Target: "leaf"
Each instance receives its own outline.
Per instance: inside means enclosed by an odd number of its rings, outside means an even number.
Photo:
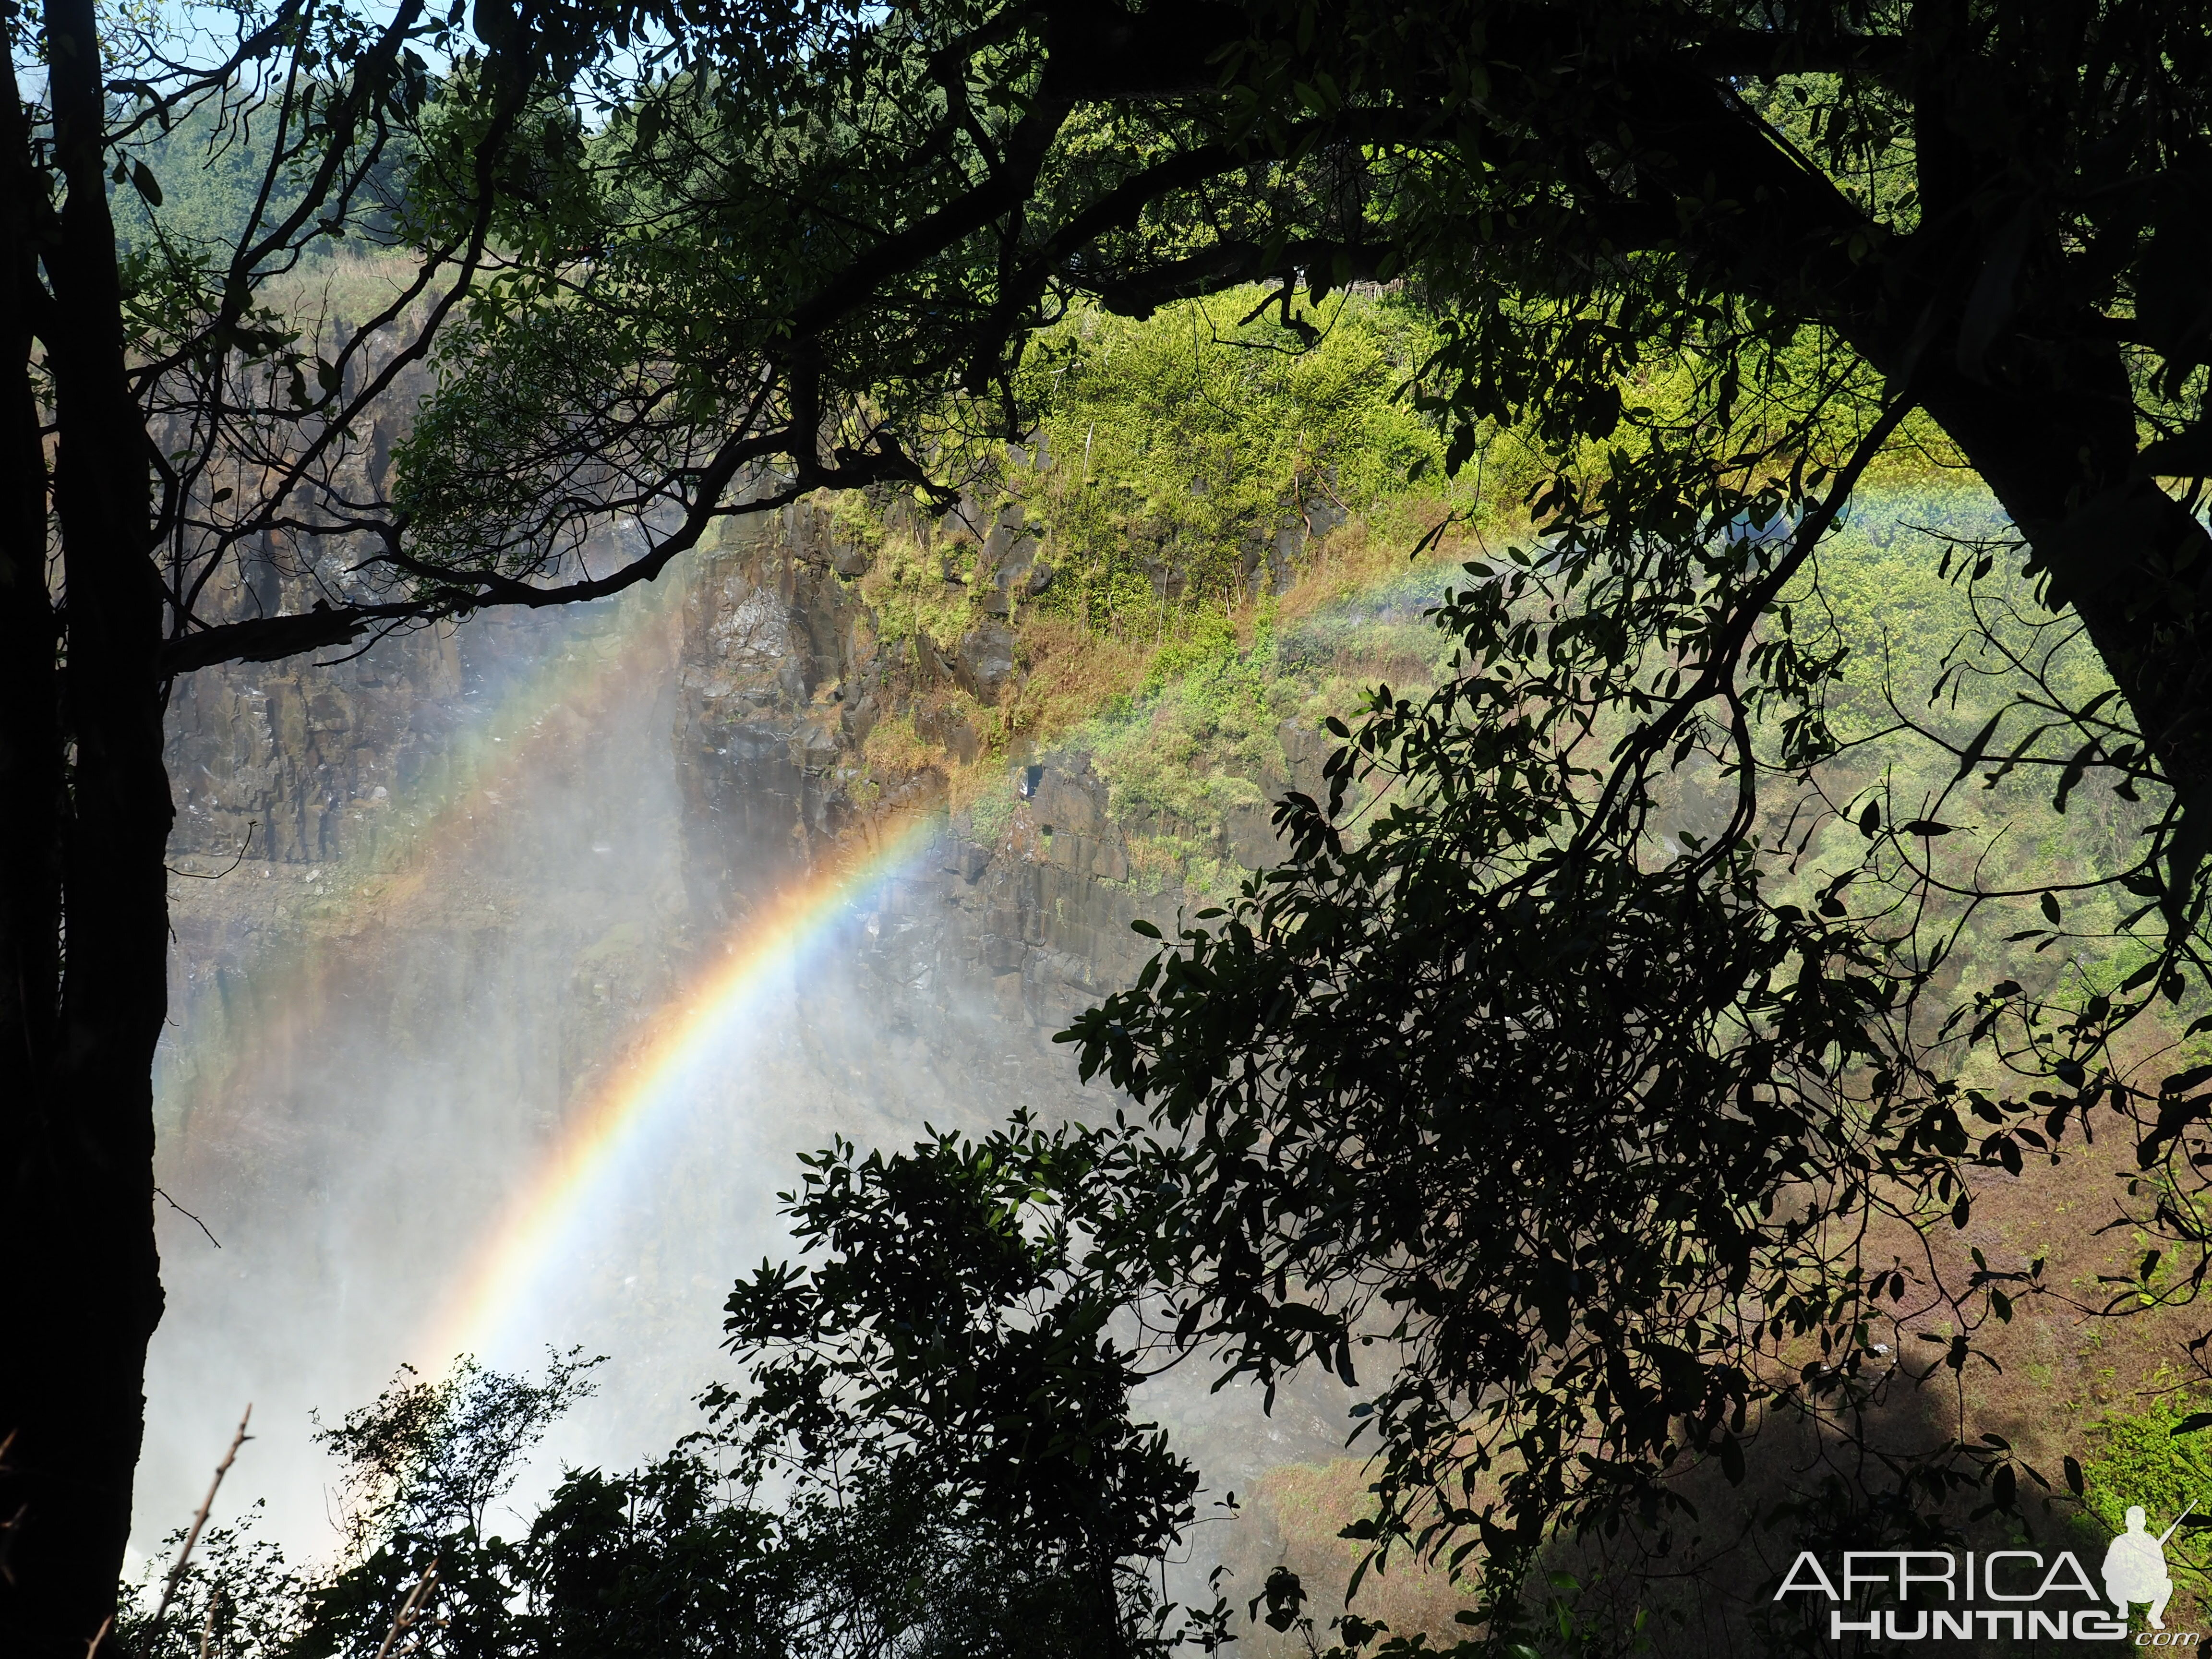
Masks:
[[[2209,848],[2212,848],[2212,782],[2197,786],[2184,802],[2181,823],[2169,851],[2169,882],[2177,900],[2188,895],[2197,869]]]
[[[1154,924],[1139,918],[1129,924],[1131,931],[1157,940],[1163,939],[1161,932]]]
[[[2056,896],[2047,890],[2042,894],[2039,902],[2042,912],[2048,921],[2055,925],[2062,921],[2061,908]]]
[[[2066,811],[2072,793],[2086,775],[2087,768],[2100,745],[2097,740],[2094,738],[2082,745],[2069,761],[2062,772],[2053,799],[2054,808],[2062,814]]]
[[[2140,451],[2136,471],[2142,476],[2200,477],[2212,475],[2212,422],[2201,422],[2174,435],[2153,441]]]
[[[2063,1457],[2064,1479],[2069,1488],[2076,1497],[2086,1495],[2086,1482],[2081,1467],[2074,1456],[2069,1455]],[[2207,1420],[2212,1420],[2212,1413],[2207,1413]]]
[[[2200,1412],[2189,1414],[2174,1425],[2169,1433],[2175,1435],[2198,1432],[2212,1425],[2212,1412]]]
[[[1724,1476],[1732,1486],[1743,1484],[1746,1472],[1745,1458],[1740,1441],[1734,1433],[1724,1433],[1720,1443],[1719,1454]]]
[[[2001,708],[1969,742],[1961,753],[1954,780],[1965,777],[1978,762],[2008,709]]]
[[[1953,827],[1931,819],[1914,819],[1900,826],[1901,833],[1932,838],[1953,833]]]
[[[1857,828],[1863,837],[1871,840],[1879,830],[1881,820],[1879,802],[1869,799],[1857,821]]]
[[[476,0],[474,21],[475,33],[488,46],[497,49],[515,32],[515,9],[512,0]]]
[[[163,193],[153,173],[143,161],[136,161],[131,164],[131,179],[133,185],[149,205],[159,209],[163,204]]]

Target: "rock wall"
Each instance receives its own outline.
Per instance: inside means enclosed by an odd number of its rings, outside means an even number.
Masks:
[[[959,809],[937,768],[885,778],[863,755],[878,724],[902,714],[952,757],[974,750],[976,703],[951,692],[1005,629],[988,611],[952,648],[882,638],[855,583],[867,560],[819,509],[803,504],[737,525],[653,590],[577,611],[486,617],[385,641],[355,660],[238,665],[182,682],[169,714],[176,798],[173,1024],[161,1081],[170,1173],[197,1170],[249,1206],[305,1164],[344,1164],[350,1139],[376,1129],[328,1121],[333,1066],[360,1074],[429,1065],[446,1096],[496,1097],[483,1110],[524,1158],[623,1058],[653,1016],[767,902],[813,879],[849,890],[807,968],[809,990],[781,1036],[848,1105],[846,1132],[896,1142],[924,1119],[982,1125],[1022,1106],[1050,1116],[1105,1109],[1076,1087],[1071,1052],[1050,1040],[1076,1014],[1131,979],[1154,947],[1130,922],[1173,923],[1182,893],[1132,879],[1132,835],[1175,833],[1176,824],[1115,823],[1107,781],[1079,748],[1014,755]],[[1018,523],[991,526],[980,570],[1033,586],[1042,566]],[[1273,853],[1265,805],[1231,815],[1221,849],[1249,867]],[[1282,745],[1299,771],[1319,765],[1322,739],[1285,729]],[[461,1063],[442,1054],[456,1028],[487,1034]]]
[[[935,767],[884,780],[863,757],[877,725],[902,714],[954,756],[975,752],[972,692],[1017,671],[1002,623],[986,611],[951,648],[882,640],[853,580],[862,564],[824,515],[804,507],[742,527],[654,591],[578,611],[485,617],[387,641],[353,662],[246,665],[191,677],[170,708],[170,759],[180,810],[174,842],[173,1023],[160,1064],[163,1267],[172,1303],[153,1354],[139,1534],[149,1544],[198,1501],[212,1430],[255,1400],[256,1480],[276,1535],[313,1550],[324,1528],[310,1419],[371,1399],[400,1360],[442,1365],[422,1345],[441,1299],[536,1170],[748,931],[757,909],[796,890],[824,893],[823,918],[781,984],[750,1011],[745,1077],[710,1088],[678,1167],[576,1261],[549,1340],[611,1353],[605,1393],[559,1455],[614,1466],[656,1453],[697,1423],[691,1398],[720,1369],[710,1340],[731,1274],[782,1245],[774,1202],[799,1152],[836,1135],[890,1148],[935,1128],[981,1131],[1024,1108],[1047,1119],[1108,1115],[1112,1097],[1079,1086],[1057,1030],[1134,973],[1153,946],[1127,924],[1173,920],[1175,891],[1140,891],[1105,780],[1079,750],[1016,756],[962,808]],[[1341,1403],[1288,1391],[1263,1423],[1247,1389],[1211,1395],[1194,1370],[1146,1396],[1224,1486],[1246,1491],[1265,1467],[1333,1453]],[[1264,814],[1231,825],[1241,854],[1266,855]]]
[[[380,824],[394,797],[420,792],[443,757],[472,678],[459,635],[437,629],[381,646],[364,658],[326,666],[302,658],[190,675],[179,682],[167,714],[169,769],[178,814],[172,852],[204,860],[236,855],[287,865],[323,863],[356,851],[373,853]]]
[[[921,816],[937,822],[925,853],[892,871],[850,952],[850,966],[892,1030],[974,1030],[972,1015],[1046,1036],[1135,972],[1152,948],[1128,923],[1173,914],[1173,894],[1141,895],[1130,885],[1127,841],[1108,817],[1108,785],[1079,750],[1019,758],[986,788],[1003,792],[1004,827],[979,836],[969,817],[949,809],[942,778],[930,771],[884,786],[862,763],[861,747],[878,720],[926,703],[929,691],[971,658],[1012,654],[980,635],[1005,631],[987,619],[945,659],[926,641],[884,642],[854,589],[826,514],[802,505],[744,528],[704,557],[684,599],[677,750],[684,757],[686,882],[696,915],[726,924],[761,890],[865,854],[866,844]],[[974,733],[939,729],[940,742],[956,757]]]

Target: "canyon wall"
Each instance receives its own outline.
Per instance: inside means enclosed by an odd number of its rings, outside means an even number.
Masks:
[[[730,923],[752,895],[839,861],[866,858],[866,847],[919,816],[939,822],[927,852],[902,866],[852,964],[893,1027],[920,1031],[980,1012],[995,1025],[1049,1033],[1134,973],[1152,947],[1127,927],[1136,917],[1172,916],[1174,892],[1144,894],[1131,882],[1126,836],[1109,817],[1107,786],[1079,750],[1035,755],[1018,744],[990,788],[1002,797],[994,830],[978,831],[985,814],[950,811],[942,776],[929,769],[885,780],[866,763],[861,747],[876,722],[896,712],[920,713],[919,728],[940,733],[948,760],[974,754],[978,738],[966,720],[927,707],[927,692],[984,655],[1012,663],[988,619],[945,656],[926,640],[884,641],[851,585],[825,514],[802,505],[738,527],[703,559],[684,599],[676,749],[684,758],[685,867],[693,913],[714,926]]]
[[[774,1193],[792,1182],[794,1154],[836,1136],[896,1147],[932,1127],[976,1132],[1024,1107],[1048,1120],[1111,1113],[1053,1033],[1134,972],[1154,947],[1129,921],[1172,922],[1180,891],[1131,878],[1133,826],[1114,821],[1107,781],[1079,748],[1031,753],[1017,744],[956,803],[946,782],[993,709],[967,691],[1019,672],[987,611],[981,641],[882,638],[827,516],[807,506],[739,524],[659,589],[564,613],[501,614],[386,640],[354,660],[240,665],[183,681],[169,711],[177,805],[172,1029],[157,1074],[167,1317],[155,1343],[140,1533],[145,1544],[196,1503],[211,1442],[255,1400],[260,1480],[277,1534],[296,1542],[326,1531],[308,1416],[365,1401],[402,1361],[439,1367],[440,1308],[540,1168],[785,894],[821,892],[805,952],[747,1014],[746,1048],[656,1169],[524,1316],[469,1345],[508,1365],[574,1340],[611,1352],[606,1399],[553,1449],[561,1457],[610,1463],[654,1453],[696,1423],[690,1396],[718,1370],[713,1340],[730,1278],[778,1246]],[[1249,1400],[1176,1386],[1172,1409],[1223,1484],[1242,1489],[1283,1455],[1324,1456],[1338,1442],[1328,1410],[1289,1402],[1264,1425]],[[864,753],[877,723],[899,716],[938,736],[945,763],[887,774]],[[1224,832],[1252,862],[1264,853],[1263,811]]]

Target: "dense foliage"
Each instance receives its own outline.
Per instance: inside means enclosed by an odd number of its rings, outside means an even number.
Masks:
[[[1085,1272],[1083,1240],[1113,1200],[1092,1135],[1017,1127],[974,1144],[941,1136],[890,1158],[839,1146],[812,1158],[788,1212],[811,1257],[801,1266],[765,1264],[732,1294],[727,1329],[745,1380],[706,1396],[711,1426],[648,1467],[623,1474],[572,1469],[512,1538],[499,1511],[545,1427],[590,1388],[590,1362],[556,1356],[538,1382],[465,1366],[436,1382],[404,1378],[319,1438],[349,1471],[340,1490],[344,1544],[331,1571],[300,1574],[240,1528],[216,1529],[186,1563],[179,1595],[157,1628],[151,1618],[169,1562],[157,1564],[125,1636],[146,1659],[371,1656],[386,1649],[460,1659],[676,1659],[676,1656],[819,1656],[823,1659],[1109,1659],[1219,1639],[1224,1607],[1178,1608],[1161,1594],[1161,1563],[1195,1521],[1196,1474],[1129,1411],[1138,1358],[1107,1329],[1127,1309],[1110,1280]]]
[[[1063,572],[1060,593],[1042,602],[1069,609],[1091,627],[1146,626],[1164,600],[1224,613],[1285,579],[1290,562],[1278,550],[1373,507],[1441,463],[1437,434],[1401,394],[1434,348],[1428,317],[1413,305],[1338,298],[1310,343],[1264,310],[1265,292],[1249,289],[1191,305],[1143,323],[1087,308],[1042,337],[1024,370],[1039,413],[1034,482],[1019,495]]]

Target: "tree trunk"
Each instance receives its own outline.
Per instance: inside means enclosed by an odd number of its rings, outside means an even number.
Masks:
[[[0,1484],[0,1519],[10,1522],[0,1589],[0,1652],[15,1659],[83,1659],[113,1613],[143,1429],[144,1352],[162,1306],[153,1229],[151,1063],[166,1010],[166,843],[173,811],[163,766],[157,658],[163,611],[151,550],[148,441],[126,379],[119,286],[102,161],[103,92],[91,0],[52,0],[46,13],[58,161],[69,188],[58,223],[36,227],[52,299],[26,292],[21,260],[11,266],[12,331],[25,343],[24,302],[54,307],[44,326],[58,430],[52,485],[67,621],[55,720],[54,618],[46,594],[44,526],[34,532],[12,495],[0,623],[7,635],[9,690],[29,699],[1,713],[0,765],[9,769],[11,852],[30,858],[27,872],[10,867],[0,945],[22,977],[4,1007],[11,1045],[0,1073],[0,1210],[9,1223],[8,1341],[0,1367],[0,1436],[12,1435]],[[22,445],[26,397],[20,358],[11,364],[6,466],[11,476],[40,463]],[[27,218],[20,172],[10,179],[12,216]],[[64,920],[58,981],[47,958]],[[59,917],[47,875],[59,864]]]
[[[2050,601],[2072,609],[2080,618],[2187,814],[2202,817],[2212,804],[2212,666],[2198,618],[2212,575],[2212,538],[2182,505],[2136,471],[2136,433],[2124,366],[2116,348],[2100,344],[2076,349],[2066,374],[2045,385],[2000,371],[1977,383],[1945,364],[1921,377],[1921,402],[1963,451],[2027,541],[2039,568],[2048,571]]]
[[[1642,137],[1674,160],[1663,168],[1678,198],[1697,199],[1706,179],[1723,180],[1722,197],[1759,205],[1758,212],[1716,216],[1694,249],[1717,276],[1830,327],[1925,410],[1961,449],[2049,572],[2051,605],[2075,610],[2134,714],[2149,751],[2184,804],[2185,826],[2175,864],[2185,875],[2212,836],[2212,668],[2198,616],[2212,593],[2212,535],[2137,468],[2134,403],[2122,354],[2064,295],[2030,294],[1971,350],[1965,343],[1975,280],[1992,255],[1988,234],[1963,212],[1930,222],[1884,262],[1856,263],[1845,252],[1850,234],[1869,228],[1863,212],[1710,82],[1669,70],[1626,95]],[[1955,198],[1982,179],[1968,163],[1924,141],[1920,162],[1924,203]],[[1941,76],[1925,90],[1924,127],[1943,126]]]

